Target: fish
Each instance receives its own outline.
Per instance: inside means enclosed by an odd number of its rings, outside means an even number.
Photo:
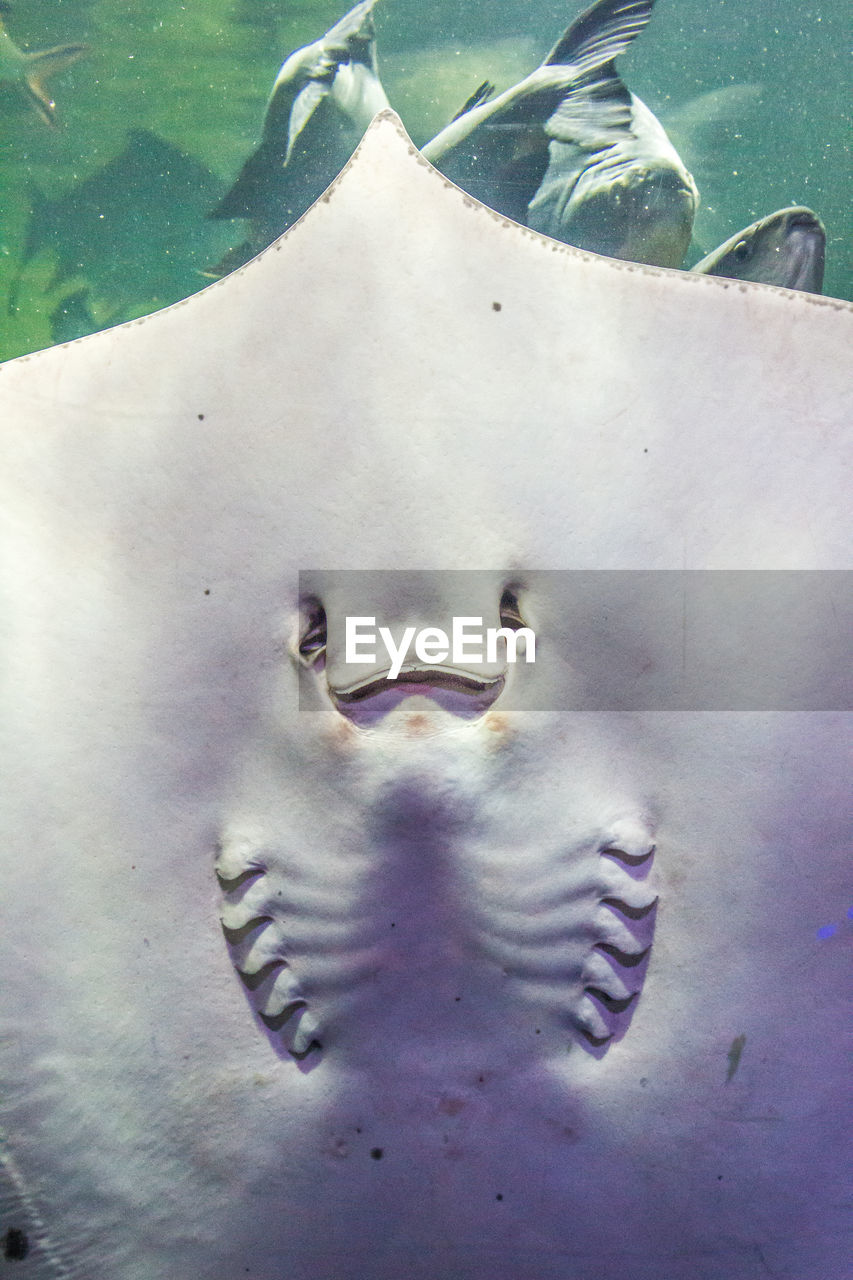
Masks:
[[[251,228],[248,240],[239,253],[245,260],[280,234],[316,200],[345,165],[374,115],[390,106],[378,74],[373,15],[376,0],[362,0],[316,41],[288,55],[277,74],[266,109],[261,144],[250,154],[235,182],[209,215],[213,219],[247,219]],[[221,269],[234,269],[234,255],[225,258]]]
[[[840,1033],[844,948],[814,944],[814,922],[834,918],[847,855],[848,723],[838,648],[849,630],[846,400],[853,305],[581,254],[499,216],[435,173],[390,113],[379,116],[329,194],[267,251],[183,303],[0,368],[0,701],[0,843],[5,908],[0,943],[0,1209],[34,1275],[109,1280],[309,1277],[501,1280],[694,1276],[713,1239],[716,1274],[747,1275],[759,1248],[780,1274],[830,1274],[843,1244],[833,1193],[849,1157],[837,1117],[850,1081]],[[454,617],[536,634],[536,659],[484,673],[411,666],[393,699],[381,663],[358,688],[346,670],[346,618],[364,616],[387,628],[452,629]],[[657,708],[662,672],[689,670],[695,640],[712,629],[733,681],[749,669],[799,710]],[[722,607],[737,584],[811,583],[799,610],[781,593],[761,635],[708,624],[710,601],[661,596],[660,581],[723,572]],[[750,1031],[749,1115],[780,1114],[768,1179],[767,1126],[743,1123],[741,1090],[721,1087],[720,1049],[740,1026]]]
[[[46,82],[54,76],[59,75],[81,58],[89,51],[89,46],[82,43],[65,44],[35,51],[24,51],[12,40],[0,16],[0,83],[13,84],[25,95],[33,109],[46,124],[54,128],[57,124],[55,104],[46,86]],[[12,7],[4,2],[0,7],[0,14],[8,14]]]
[[[826,236],[823,224],[813,211],[803,206],[792,206],[777,211],[753,223],[727,240],[690,269],[693,273],[720,276],[820,294],[823,282]]]
[[[651,16],[654,0],[598,0],[571,24],[540,67],[521,82],[492,99],[482,102],[479,89],[466,109],[422,149],[425,157],[450,179],[489,206],[539,232],[582,249],[634,262],[671,267],[680,266],[688,249],[699,192],[658,120],[640,99],[629,92],[616,71],[614,61],[644,29]]]
[[[109,314],[115,323],[178,300],[198,287],[197,269],[225,243],[224,230],[206,223],[203,214],[222,189],[222,181],[201,162],[151,130],[130,130],[123,150],[96,171],[61,194],[47,197],[34,186],[31,193],[31,208],[18,274],[10,289],[9,314],[17,309],[23,271],[40,254],[51,253],[56,265],[48,283],[49,291],[80,277],[78,288],[88,290],[85,309],[95,315]],[[85,327],[85,310],[77,306],[75,319]]]

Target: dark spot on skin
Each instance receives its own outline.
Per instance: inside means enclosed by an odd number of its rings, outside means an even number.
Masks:
[[[733,1040],[727,1056],[728,1060],[728,1066],[725,1083],[729,1084],[734,1077],[738,1069],[745,1044],[747,1039],[746,1034],[741,1034]]]
[[[460,996],[456,996],[458,997],[455,997],[455,1002],[459,1002],[461,1001],[461,997]]]
[[[503,1196],[501,1193],[497,1193],[495,1197],[497,1201],[501,1201],[503,1200]]]
[[[376,1147],[376,1148],[371,1149],[370,1154],[372,1159],[377,1160],[377,1161],[382,1159],[384,1155],[384,1150],[381,1148]]]
[[[492,308],[495,312],[499,312],[502,308],[502,303],[495,301],[492,304]]]
[[[11,1261],[23,1261],[29,1253],[29,1241],[24,1231],[16,1228],[8,1228],[4,1238],[4,1259]]]
[[[464,1099],[457,1097],[443,1097],[438,1104],[438,1111],[446,1115],[453,1117],[461,1113],[464,1109],[466,1104]]]

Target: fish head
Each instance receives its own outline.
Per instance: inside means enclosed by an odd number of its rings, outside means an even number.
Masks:
[[[825,231],[820,219],[808,208],[797,206],[780,210],[756,222],[729,240],[707,259],[705,270],[710,274],[816,293],[821,291],[824,271]]]

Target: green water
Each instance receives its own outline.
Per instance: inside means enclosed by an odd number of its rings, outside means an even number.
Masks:
[[[316,38],[344,13],[345,3],[308,0],[16,0],[2,21],[23,50],[81,41],[90,47],[85,57],[48,82],[60,123],[49,129],[13,83],[0,83],[0,358],[8,358],[168,305],[209,283],[204,273],[244,238],[244,225],[206,218],[259,139],[268,94],[280,64],[288,52]],[[850,258],[849,3],[841,0],[793,5],[782,0],[659,0],[650,24],[618,64],[624,80],[663,119],[698,183],[703,203],[694,230],[694,259],[758,217],[786,205],[806,204],[821,216],[827,231],[825,294],[853,299]],[[375,13],[381,77],[389,98],[417,144],[432,138],[485,77],[506,88],[534,68],[583,4],[440,0],[379,0]]]

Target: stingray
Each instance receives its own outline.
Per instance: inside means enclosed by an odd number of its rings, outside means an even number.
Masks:
[[[150,317],[9,363],[0,370],[3,696],[0,817],[4,896],[0,1004],[0,1235],[26,1275],[84,1280],[489,1278],[655,1277],[839,1274],[844,1242],[840,1109],[848,1071],[842,1048],[849,717],[837,653],[849,627],[846,399],[852,307],[822,297],[611,261],[559,245],[488,210],[430,168],[386,113],[324,199],[261,256],[189,300]],[[536,635],[536,661],[481,671],[462,665],[414,664],[394,692],[379,657],[355,698],[341,638],[350,616],[437,631],[459,616]],[[665,698],[707,637],[714,698]],[[761,699],[725,687],[747,669]]]

